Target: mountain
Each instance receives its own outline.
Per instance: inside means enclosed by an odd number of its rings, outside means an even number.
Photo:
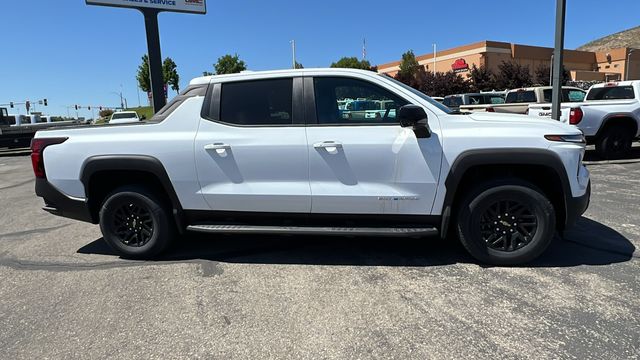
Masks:
[[[612,49],[625,47],[636,48],[640,48],[640,26],[638,26],[633,28],[609,35],[589,42],[577,48],[577,50],[588,51],[603,51]]]

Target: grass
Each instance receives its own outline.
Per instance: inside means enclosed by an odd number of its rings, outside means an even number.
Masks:
[[[154,115],[153,109],[150,105],[145,107],[139,107],[129,108],[125,110],[128,111],[135,111],[138,115],[140,118],[149,119]]]

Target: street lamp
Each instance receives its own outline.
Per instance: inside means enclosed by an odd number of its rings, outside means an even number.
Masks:
[[[123,97],[122,92],[111,92],[111,94],[115,94],[115,95],[120,97],[120,99],[121,109],[124,110],[125,108],[125,101]]]
[[[629,80],[629,75],[630,59],[631,55],[634,51],[634,49],[630,49],[627,56],[627,61],[625,69],[625,80]]]

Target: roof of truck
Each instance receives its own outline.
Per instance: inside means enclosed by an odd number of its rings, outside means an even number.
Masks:
[[[306,68],[304,69],[292,69],[278,70],[256,71],[244,71],[239,73],[207,76],[197,77],[190,81],[190,85],[197,85],[208,84],[211,80],[226,79],[231,79],[238,80],[236,79],[249,80],[255,78],[262,78],[272,76],[276,77],[281,76],[301,76],[306,73],[313,73],[316,75],[319,73],[326,73],[327,75],[343,73],[355,73],[384,76],[373,71],[347,68]]]

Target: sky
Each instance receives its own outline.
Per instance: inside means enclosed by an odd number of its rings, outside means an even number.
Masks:
[[[207,15],[161,13],[159,17],[162,57],[170,57],[177,63],[182,88],[204,71],[213,71],[213,65],[221,55],[237,53],[250,70],[290,69],[292,60],[290,40],[296,39],[296,59],[306,67],[326,67],[343,56],[362,56],[362,42],[366,39],[368,60],[374,65],[398,60],[403,52],[411,49],[418,55],[432,52],[433,42],[441,50],[484,40],[489,40],[554,47],[555,0],[453,1],[348,1],[324,0],[320,1],[248,0],[219,1],[207,0]],[[48,99],[49,107],[36,106],[36,110],[47,114],[67,116],[68,105],[119,106],[121,89],[129,106],[147,105],[146,94],[137,91],[136,70],[147,49],[143,17],[137,10],[86,5],[84,0],[1,0],[0,5],[0,80],[0,104]],[[593,0],[567,0],[565,48],[572,49],[597,38],[640,25],[640,0],[618,0],[605,2]],[[22,105],[9,109],[9,113],[26,113]],[[83,109],[78,115],[90,118],[94,114]]]

